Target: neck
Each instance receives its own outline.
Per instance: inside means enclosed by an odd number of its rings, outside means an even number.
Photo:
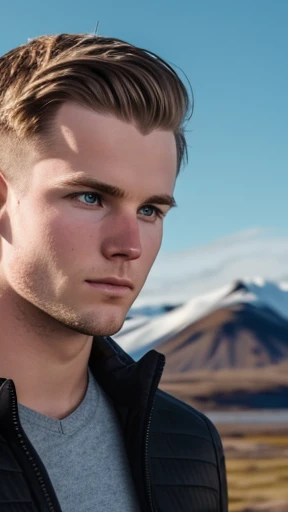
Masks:
[[[18,402],[38,412],[54,418],[63,418],[71,413],[81,402],[86,392],[88,380],[88,364],[93,338],[76,332],[59,323],[36,308],[29,306],[25,312],[25,316],[19,313],[19,308],[6,294],[0,296],[0,315],[1,321],[0,344],[0,377],[12,379],[16,387]]]

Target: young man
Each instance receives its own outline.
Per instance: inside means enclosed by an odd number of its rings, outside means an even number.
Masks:
[[[153,350],[136,363],[109,337],[121,328],[127,313],[142,287],[161,245],[163,219],[174,203],[173,190],[186,146],[183,131],[183,124],[189,103],[186,90],[175,72],[157,56],[116,39],[64,34],[57,36],[43,36],[11,51],[0,59],[0,316],[0,512],[60,512],[225,512],[227,508],[226,476],[222,445],[216,429],[204,415],[157,389],[164,365],[164,357]]]

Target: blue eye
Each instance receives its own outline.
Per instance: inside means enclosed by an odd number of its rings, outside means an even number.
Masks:
[[[144,205],[140,210],[141,213],[146,217],[151,218],[155,218],[159,217],[160,218],[164,217],[164,212],[163,212],[158,208],[154,206],[150,205]]]
[[[102,199],[100,195],[96,193],[88,192],[78,192],[80,193],[75,193],[70,195],[70,199],[75,199],[79,202],[85,205],[91,205],[102,206]]]
[[[97,200],[98,199],[97,194],[91,193],[83,193],[85,194],[81,194],[89,204],[95,204],[95,200]]]
[[[155,214],[155,207],[154,207],[147,205],[141,208],[141,209],[145,216],[149,216],[149,217],[153,215],[154,212]]]

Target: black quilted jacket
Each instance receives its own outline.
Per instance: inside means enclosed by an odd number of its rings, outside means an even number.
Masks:
[[[164,356],[154,351],[148,352],[137,364],[110,338],[98,338],[94,340],[89,364],[98,381],[105,391],[112,399],[124,432],[126,447],[142,512],[228,512],[224,455],[220,438],[213,424],[201,413],[157,389],[164,365]],[[12,380],[0,379],[0,512],[60,512],[61,509],[45,468],[21,427],[19,420],[15,387]]]

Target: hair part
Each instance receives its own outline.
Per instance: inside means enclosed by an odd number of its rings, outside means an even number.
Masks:
[[[4,174],[9,173],[13,159],[13,147],[15,156],[15,142],[21,143],[36,140],[44,143],[58,108],[66,102],[73,102],[101,113],[111,114],[124,121],[133,122],[142,133],[148,133],[155,129],[171,130],[175,136],[179,172],[182,161],[187,158],[187,146],[184,133],[184,122],[191,117],[193,110],[193,94],[190,99],[185,86],[171,66],[155,54],[117,39],[79,34],[62,34],[54,36],[40,36],[12,50],[0,58],[0,138],[2,149],[0,156],[0,165]]]

